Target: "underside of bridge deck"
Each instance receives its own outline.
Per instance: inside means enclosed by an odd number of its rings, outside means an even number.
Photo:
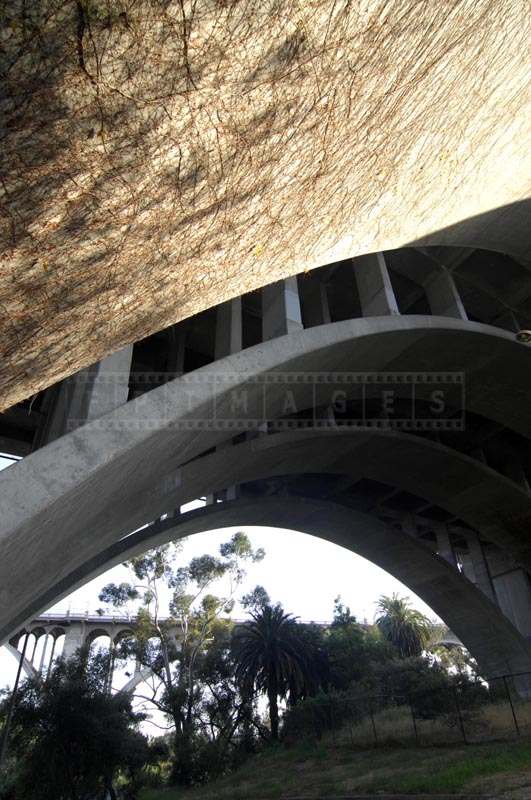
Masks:
[[[123,347],[215,305],[284,278],[359,255],[416,244],[490,249],[529,264],[529,118],[527,114],[529,13],[527,0],[465,0],[449,3],[409,0],[357,0],[347,3],[262,0],[152,3],[148,0],[78,3],[12,1],[4,6],[0,72],[2,79],[2,228],[0,408],[9,407]]]

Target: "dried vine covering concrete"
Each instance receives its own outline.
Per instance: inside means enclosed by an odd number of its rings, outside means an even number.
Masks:
[[[525,54],[530,39],[528,0],[158,0],[11,0],[2,10],[0,69],[2,227],[0,407],[5,408],[125,344],[237,294],[340,257],[395,246],[526,195]]]

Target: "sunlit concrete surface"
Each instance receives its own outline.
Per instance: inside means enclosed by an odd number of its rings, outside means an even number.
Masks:
[[[3,11],[2,50],[2,226],[0,408],[5,408],[146,335],[259,286],[344,258],[412,243],[482,247],[529,259],[529,132],[529,77],[526,59],[530,34],[528,0],[463,0],[453,3],[380,0],[289,2],[177,3],[123,2],[119,8],[99,0],[87,4],[13,1]]]

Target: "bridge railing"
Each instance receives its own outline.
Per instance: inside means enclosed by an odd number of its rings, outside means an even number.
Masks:
[[[33,622],[40,622],[44,624],[51,622],[67,621],[112,622],[134,622],[137,618],[136,614],[132,614],[122,611],[105,611],[104,613],[92,612],[86,609],[68,609],[67,611],[61,612],[47,612],[36,617]]]
[[[47,624],[57,622],[79,622],[102,623],[111,622],[124,624],[137,622],[138,616],[134,613],[127,613],[122,610],[118,611],[108,611],[106,610],[102,613],[79,609],[69,609],[64,612],[47,612],[36,617],[32,622],[30,627],[36,623]],[[300,620],[301,623],[315,625],[321,627],[326,627],[330,625],[330,621],[317,620]],[[242,624],[247,620],[241,619],[233,619],[234,625]],[[163,622],[167,621],[168,617],[159,617],[159,621]]]

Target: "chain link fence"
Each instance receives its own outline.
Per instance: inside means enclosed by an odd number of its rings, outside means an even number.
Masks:
[[[463,742],[469,744],[531,735],[531,672],[501,676],[487,681],[464,682],[459,685],[418,689],[406,694],[391,692],[356,694],[348,692],[333,692],[310,698],[288,712],[285,719],[284,734],[286,739],[314,738],[319,740],[328,734],[336,743],[349,743],[362,747],[411,742],[420,745],[433,745]]]

